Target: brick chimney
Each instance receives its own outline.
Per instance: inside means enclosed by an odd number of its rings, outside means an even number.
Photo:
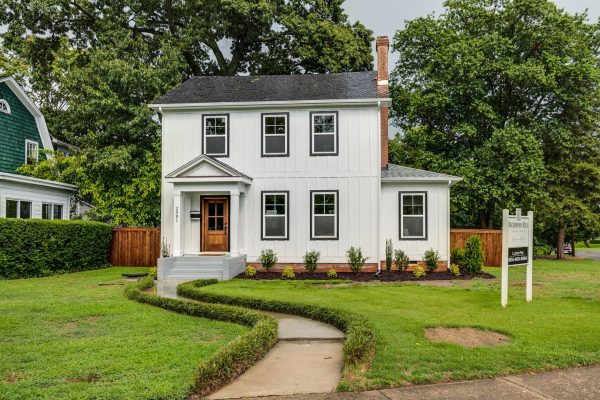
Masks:
[[[377,93],[378,97],[389,97],[388,86],[388,63],[389,41],[388,36],[378,36],[376,40],[377,66]],[[387,106],[381,107],[380,114],[381,138],[381,168],[388,168],[388,120],[389,110]]]

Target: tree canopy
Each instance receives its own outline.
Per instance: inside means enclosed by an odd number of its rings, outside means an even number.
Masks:
[[[84,198],[95,205],[100,218],[124,225],[157,225],[160,220],[160,120],[146,105],[192,75],[278,74],[359,71],[372,69],[371,43],[373,34],[359,22],[350,23],[343,9],[343,0],[205,0],[183,1],[161,0],[35,0],[29,1],[5,0],[0,10],[0,25],[7,29],[0,36],[0,70],[12,74],[24,84],[45,114],[52,134],[82,148],[71,161],[59,157],[33,168],[23,168],[30,174],[69,181],[78,185]]]
[[[445,2],[445,12],[438,17],[429,16],[413,20],[396,33],[393,48],[400,55],[391,77],[391,93],[393,100],[392,120],[403,132],[391,144],[392,161],[463,176],[465,180],[453,189],[453,224],[459,226],[476,226],[490,228],[500,224],[501,209],[518,207],[535,210],[545,228],[564,226],[567,221],[587,221],[586,226],[598,230],[600,195],[600,141],[598,129],[600,99],[599,24],[587,22],[586,14],[570,15],[548,0],[451,0]]]

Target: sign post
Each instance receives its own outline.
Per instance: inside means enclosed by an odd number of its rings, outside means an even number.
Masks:
[[[520,209],[516,209],[516,214],[513,216],[509,215],[509,211],[504,208],[503,213],[502,240],[502,264],[501,287],[501,305],[506,308],[508,301],[508,272],[510,266],[526,265],[526,302],[532,301],[532,272],[533,250],[533,212],[529,211],[526,217],[522,217]]]

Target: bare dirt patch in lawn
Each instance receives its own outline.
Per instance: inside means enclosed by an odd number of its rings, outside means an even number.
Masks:
[[[458,328],[437,327],[433,328],[427,328],[425,331],[426,338],[435,342],[444,342],[456,344],[469,348],[480,347],[493,347],[501,345],[505,345],[510,343],[510,338],[507,336],[497,332],[466,327]]]
[[[71,383],[94,383],[99,381],[101,376],[95,373],[92,373],[82,377],[72,377],[66,378],[67,381]]]

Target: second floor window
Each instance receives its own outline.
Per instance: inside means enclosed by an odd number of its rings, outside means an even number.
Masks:
[[[338,116],[337,112],[311,112],[311,137],[310,152],[311,156],[317,156],[338,155],[338,122],[337,120]]]
[[[28,140],[26,140],[25,145],[26,164],[36,164],[38,161],[38,143],[34,141]]]
[[[3,99],[0,99],[0,112],[8,114],[11,114],[11,110],[9,105],[7,101]]]
[[[228,157],[229,147],[229,126],[228,122],[229,118],[226,114],[223,115],[203,115],[203,143],[204,153],[209,156]]]
[[[286,112],[281,114],[262,114],[262,157],[281,156],[289,156],[288,145],[288,115]]]

